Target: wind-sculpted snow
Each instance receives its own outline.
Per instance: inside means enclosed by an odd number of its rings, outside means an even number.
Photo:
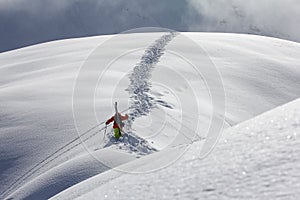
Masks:
[[[140,61],[134,68],[129,78],[130,80],[130,84],[128,88],[128,91],[130,95],[131,104],[130,107],[130,113],[129,115],[131,120],[133,121],[140,116],[148,114],[155,105],[157,103],[167,107],[171,107],[166,102],[162,101],[155,101],[153,97],[151,96],[150,92],[151,84],[150,79],[152,70],[159,60],[164,53],[165,47],[178,33],[172,32],[170,34],[164,35],[160,38],[154,42],[154,44],[149,47],[145,52]]]
[[[74,126],[71,104],[73,86],[78,70],[91,51],[112,36],[97,37],[59,41],[35,46],[0,54],[0,117],[0,199],[46,199],[58,194],[59,199],[74,199],[80,196],[84,199],[86,194],[94,189],[94,198],[103,199],[103,196],[123,199],[135,195],[139,198],[144,197],[160,199],[165,196],[174,199],[193,198],[210,196],[212,198],[224,194],[237,199],[248,192],[254,198],[261,194],[269,194],[282,195],[277,198],[294,197],[285,193],[291,193],[299,188],[297,172],[299,168],[298,151],[299,114],[284,116],[290,110],[278,110],[278,119],[273,119],[271,125],[261,123],[274,117],[276,113],[265,115],[264,120],[260,118],[227,132],[216,149],[216,156],[203,162],[192,160],[198,150],[190,150],[183,159],[191,159],[191,162],[180,162],[159,173],[152,173],[145,176],[126,176],[121,179],[112,180],[122,174],[109,169],[118,167],[130,171],[143,171],[160,166],[175,157],[182,145],[136,159],[142,153],[148,154],[148,144],[156,147],[171,140],[175,122],[165,124],[162,137],[152,142],[146,134],[135,127],[131,131],[148,140],[149,144],[141,142],[141,148],[136,148],[137,138],[124,138],[122,143],[103,148],[103,125],[98,124],[112,115],[111,106],[103,104],[111,100],[103,98],[97,98],[99,121],[95,122],[85,118],[87,111],[82,109],[83,120],[88,126],[78,135]],[[245,35],[201,33],[180,33],[191,38],[208,52],[216,66],[221,72],[226,93],[226,118],[234,125],[299,97],[300,63],[299,59],[300,45],[296,43],[271,38]],[[156,73],[161,73],[161,67],[152,68],[159,60],[162,65],[167,59],[171,67],[178,70],[186,69],[184,63],[163,55],[165,46],[161,45],[155,53],[157,57],[153,60],[149,59],[148,71],[144,75],[147,79],[144,91],[133,95],[146,93],[149,97],[163,94],[162,99],[174,108],[168,109],[170,116],[178,111],[171,94],[164,93],[164,89],[152,91],[156,87],[155,83]],[[150,105],[151,114],[137,119],[134,124],[147,125],[153,114],[151,127],[142,126],[152,134],[159,128],[161,106],[152,110]],[[123,73],[127,82],[128,70],[109,70],[107,81],[103,83],[102,94],[110,94],[113,85]],[[161,35],[137,34],[121,35],[124,40],[115,47],[129,46],[133,43],[130,36],[138,38],[136,42],[147,40],[147,46]],[[122,61],[122,66],[134,67],[144,53],[140,51]],[[127,83],[121,86],[123,93],[120,98],[120,111],[128,104]],[[177,87],[173,85],[172,89],[185,93],[184,87]],[[90,152],[102,160],[105,165],[91,157]],[[84,105],[87,99],[83,94],[79,99]],[[191,120],[185,120],[182,124],[188,128]],[[207,102],[199,97],[199,101],[205,106]],[[190,99],[187,97],[182,104],[188,104]],[[91,148],[89,153],[82,143]],[[189,48],[189,53],[195,55],[195,51]],[[114,54],[116,49],[112,49],[108,54]],[[149,103],[158,104],[153,98]],[[117,196],[116,185],[118,190],[122,196]],[[167,77],[173,81],[178,81],[173,77]],[[94,182],[86,180],[89,176]],[[88,71],[89,75],[96,71]],[[282,172],[282,176],[274,176]],[[186,46],[179,41],[179,45]],[[153,84],[151,89],[150,78]],[[281,125],[276,122],[283,121]],[[272,170],[273,174],[267,173]]]
[[[148,199],[262,199],[298,199],[300,194],[299,187],[299,179],[300,161],[299,157],[300,149],[299,140],[300,122],[300,98],[298,100],[277,108],[227,130],[223,135],[218,145],[212,154],[205,159],[197,159],[200,142],[194,143],[184,156],[173,165],[169,167],[153,173],[145,174],[139,176],[127,174],[118,177],[106,184],[101,184],[100,179],[106,177],[98,176],[98,187],[90,184],[91,190],[85,194],[80,196],[78,199],[139,199],[142,195]],[[167,159],[177,151],[174,150],[167,155],[160,152],[132,162],[132,168],[138,166],[143,167],[142,163],[149,163],[149,165],[159,165],[161,161],[160,157]],[[61,196],[55,199],[69,199],[68,195],[72,195],[71,190],[65,198]],[[110,189],[117,185],[118,192]]]

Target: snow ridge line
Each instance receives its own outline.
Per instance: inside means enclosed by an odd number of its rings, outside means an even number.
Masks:
[[[131,101],[130,110],[129,115],[132,122],[137,118],[144,115],[148,114],[153,107],[154,107],[156,103],[161,104],[164,106],[171,107],[165,102],[156,102],[149,92],[151,87],[150,77],[151,79],[151,73],[155,66],[159,61],[159,60],[164,53],[165,48],[168,44],[174,37],[179,34],[176,32],[171,32],[162,36],[158,39],[150,46],[146,49],[139,63],[136,64],[132,72],[129,77],[130,83],[127,89],[129,93]]]

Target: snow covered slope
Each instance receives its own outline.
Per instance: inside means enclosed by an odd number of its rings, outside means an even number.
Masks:
[[[72,103],[72,93],[78,70],[83,65],[85,60],[97,46],[113,36],[104,36],[51,42],[0,54],[0,198],[12,197],[16,199],[42,199],[49,198],[77,183],[117,166],[140,158],[140,154],[130,151],[130,147],[113,145],[103,149],[104,143],[103,137],[104,129],[103,122],[113,114],[111,95],[120,102],[120,110],[127,110],[130,97],[128,91],[130,74],[136,64],[140,62],[145,50],[167,33],[140,33],[119,35],[122,42],[114,44],[117,49],[111,49],[99,55],[95,60],[97,64],[107,56],[115,54],[118,49],[131,47],[132,43],[143,43],[146,47],[130,53],[114,63],[103,78],[100,90],[96,92],[96,115],[98,120],[87,117],[86,106],[90,105],[90,100],[85,96],[79,96],[83,128],[78,134],[73,120]],[[201,126],[206,127],[210,124],[211,111],[209,94],[202,79],[196,76],[190,66],[167,49],[175,43],[194,57],[195,52],[179,40],[181,36],[187,36],[205,49],[222,76],[226,98],[226,126],[228,127],[248,119],[268,110],[300,97],[300,65],[300,44],[277,39],[255,36],[231,34],[196,33],[181,33],[164,46],[158,63],[152,63],[154,67],[151,72],[151,94],[158,106],[152,109],[148,116],[140,117],[133,122],[133,131],[139,138],[143,138],[153,147],[159,150],[168,157],[173,145],[190,143],[193,133],[188,128],[194,124],[192,112],[197,108],[188,106],[193,102],[200,102],[197,109],[201,111]],[[173,120],[181,117],[185,120],[181,122],[185,128],[174,143],[173,139],[178,123]],[[197,89],[195,99],[191,98],[192,91],[181,75],[188,77],[192,87]],[[90,70],[83,82],[88,84],[95,71]],[[104,70],[104,66],[96,65],[95,70]],[[183,106],[190,112],[181,113]],[[197,132],[200,136],[205,137],[204,132]],[[94,158],[101,158],[102,164]],[[112,180],[110,174],[106,180]],[[196,66],[201,70],[203,66]],[[176,97],[180,96],[180,102]]]
[[[299,156],[300,150],[300,141],[299,137],[300,129],[300,98],[292,102],[228,129],[223,134],[218,145],[208,157],[202,160],[197,158],[202,142],[195,142],[189,149],[183,157],[178,160],[175,164],[167,168],[151,173],[139,175],[125,174],[117,174],[113,171],[110,172],[111,180],[105,182],[106,178],[109,174],[98,175],[63,192],[51,199],[146,199],[266,199],[297,199],[300,194],[299,190],[300,186],[300,177],[299,173],[300,167],[300,160]],[[160,159],[166,155],[158,153],[133,162],[122,168],[138,167],[144,168],[150,165],[159,165]],[[176,151],[168,153],[173,155]]]

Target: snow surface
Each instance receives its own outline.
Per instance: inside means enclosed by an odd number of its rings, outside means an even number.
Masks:
[[[300,97],[300,44],[267,37],[233,34],[199,33],[181,33],[170,41],[164,48],[158,63],[153,66],[151,77],[151,96],[157,105],[148,111],[147,115],[136,119],[128,130],[128,134],[141,144],[140,150],[134,151],[131,147],[136,147],[132,142],[107,145],[107,138],[103,137],[104,127],[103,122],[113,114],[112,101],[119,100],[119,110],[128,110],[131,100],[128,91],[130,84],[129,75],[145,53],[144,51],[167,33],[140,33],[119,35],[120,43],[112,44],[119,48],[105,51],[96,58],[96,63],[115,53],[132,46],[132,42],[144,44],[144,48],[133,51],[114,62],[104,75],[95,93],[96,101],[92,103],[89,98],[83,95],[78,96],[80,119],[80,129],[73,124],[72,96],[74,85],[80,67],[86,64],[85,60],[97,46],[114,37],[103,36],[79,39],[73,39],[41,44],[0,54],[0,195],[1,199],[48,199],[61,192],[57,197],[68,200],[81,195],[104,197],[116,193],[113,183],[124,186],[119,190],[127,189],[128,193],[124,192],[124,197],[132,195],[135,181],[145,181],[135,186],[142,188],[139,192],[151,193],[172,198],[178,193],[177,198],[196,197],[212,192],[212,196],[225,194],[208,184],[211,175],[213,184],[218,179],[222,180],[221,184],[234,187],[231,183],[235,182],[238,190],[245,190],[251,195],[262,195],[261,190],[246,190],[250,181],[238,186],[239,177],[235,174],[226,180],[218,170],[223,167],[228,174],[237,165],[234,155],[248,164],[249,160],[238,154],[249,149],[248,133],[238,134],[238,127],[223,134],[226,140],[233,139],[230,148],[221,141],[214,154],[205,160],[185,162],[186,158],[196,156],[193,152],[203,144],[212,114],[211,99],[204,81],[196,75],[190,65],[168,50],[175,43],[185,50],[192,56],[200,57],[180,39],[185,36],[192,39],[206,51],[221,74],[226,97],[225,129]],[[185,156],[169,168],[146,175],[125,175],[118,179],[121,171],[137,172],[151,171],[172,164],[187,148],[195,140],[194,117],[201,118],[196,140],[201,140],[193,145]],[[266,150],[258,140],[252,139],[256,142],[253,148],[253,165],[258,165],[265,160],[267,165],[275,165],[272,158],[254,156],[258,152]],[[81,79],[87,86],[97,70],[104,71],[104,66],[97,65]],[[177,167],[184,169],[185,164],[187,172],[196,184],[186,185]],[[271,126],[257,126],[253,121],[253,127],[257,127],[257,135],[262,128],[278,131],[279,139],[288,135]],[[95,102],[96,117],[91,117],[87,108]],[[270,140],[270,151],[279,149],[277,140]],[[154,148],[159,152],[144,156],[141,151]],[[262,174],[269,180],[280,177],[275,168],[274,175]],[[274,154],[280,164],[287,154]],[[251,184],[260,186],[260,180],[250,178]],[[289,131],[298,130],[298,125],[293,126],[287,122],[286,126],[290,126]],[[288,113],[294,112],[294,121],[300,115],[292,109]],[[128,176],[133,180],[125,184],[123,178]],[[291,161],[292,165],[299,165],[295,159]],[[216,153],[218,162],[211,159]],[[285,113],[276,112],[279,118]],[[107,130],[107,135],[111,134],[110,126]],[[155,178],[147,180],[142,177]],[[254,173],[256,168],[249,170]],[[293,183],[294,179],[287,177]],[[160,183],[165,188],[159,188]],[[196,66],[201,70],[203,66]],[[122,198],[117,195],[113,198]],[[242,194],[231,192],[235,195]]]
[[[173,199],[292,199],[297,199],[300,194],[300,177],[299,173],[300,167],[300,141],[299,137],[300,129],[300,98],[293,102],[275,109],[236,126],[228,129],[223,133],[219,143],[211,154],[206,159],[198,159],[197,156],[201,148],[201,142],[196,142],[191,146],[184,156],[171,166],[155,172],[141,175],[124,174],[111,171],[105,174],[101,174],[79,184],[55,196],[51,199]],[[122,167],[126,168],[135,167],[146,168],[150,165],[160,165],[161,158],[166,155],[159,153],[148,156]],[[113,177],[107,182],[105,182],[108,176]],[[167,154],[174,154],[177,150],[169,152]]]

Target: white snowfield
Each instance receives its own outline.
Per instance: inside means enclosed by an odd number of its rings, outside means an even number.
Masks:
[[[138,49],[114,62],[104,75],[101,84],[95,92],[95,103],[83,94],[76,99],[81,116],[81,126],[78,133],[74,124],[72,108],[72,97],[74,86],[79,69],[97,46],[114,36],[105,36],[57,41],[24,48],[0,54],[0,199],[106,199],[247,199],[295,199],[299,194],[299,134],[299,100],[293,101],[300,97],[300,44],[279,39],[249,35],[213,33],[180,33],[167,42],[152,46],[157,40],[169,33],[138,33],[119,35],[123,42],[114,44],[118,48],[130,48],[133,42],[142,43],[155,53],[146,54],[144,49]],[[209,92],[202,78],[195,74],[192,67],[167,50],[175,44],[186,51],[190,56],[199,57],[207,55],[195,55],[195,51],[179,39],[185,36],[190,38],[205,50],[220,73],[222,78],[226,99],[224,132],[214,151],[206,158],[202,160],[197,159],[202,146],[205,142],[206,130],[210,123],[212,109]],[[113,115],[113,103],[116,99],[119,103],[119,110],[124,110],[136,118],[124,143],[112,144],[104,138],[104,122]],[[150,89],[149,93],[128,93],[128,88],[134,90],[139,81],[130,81],[129,78],[140,77],[131,72],[138,63],[146,67],[151,66],[144,90]],[[87,85],[98,69],[103,71],[105,66],[99,64],[85,74],[83,81],[83,86]],[[117,49],[111,49],[96,57],[96,63],[115,53]],[[95,104],[95,113],[97,120],[90,118],[87,108],[91,102]],[[192,129],[196,116],[200,120],[196,140]],[[167,167],[162,167],[172,161],[185,149],[189,149],[181,158]],[[144,111],[149,111],[146,116],[135,115],[139,104]],[[154,55],[154,59],[143,59],[143,55]],[[133,100],[142,96],[142,104]],[[185,126],[180,133],[176,131],[180,125]],[[217,114],[222,115],[222,109],[217,108]],[[111,134],[111,127],[107,127],[107,134]],[[162,168],[146,174],[142,172]],[[127,174],[121,171],[141,173],[135,174]],[[268,110],[273,110],[260,116],[255,117]],[[215,81],[215,76],[205,77]],[[203,66],[195,66],[201,71]],[[284,107],[275,108],[287,103]]]
[[[70,188],[50,199],[156,199],[298,199],[300,194],[300,177],[299,173],[300,169],[299,147],[300,141],[299,137],[300,129],[300,98],[295,101],[279,107],[266,113],[228,129],[223,133],[218,144],[211,154],[206,159],[198,159],[197,156],[201,148],[202,142],[196,142],[191,145],[186,153],[174,164],[166,168],[156,172],[141,175],[123,174],[112,171],[98,175]],[[165,158],[171,154],[177,154],[176,150],[167,153],[159,153],[148,156],[134,162],[129,163],[125,168],[135,167],[145,168],[149,165],[160,165],[161,157]]]

